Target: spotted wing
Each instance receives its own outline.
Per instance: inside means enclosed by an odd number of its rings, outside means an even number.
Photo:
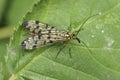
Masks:
[[[23,24],[23,26],[31,32],[31,33],[38,34],[44,33],[46,31],[52,30],[56,30],[54,27],[44,23],[42,23],[38,21],[32,20],[28,20],[27,22],[26,20]]]
[[[21,45],[22,45],[23,49],[32,49],[45,46],[48,45],[50,45],[54,43],[64,41],[70,39],[70,35],[69,32],[63,30],[59,30],[51,26],[50,26],[47,24],[42,23],[38,21],[32,20],[30,20],[23,23],[23,25],[24,27],[30,31],[30,32],[36,34],[31,37],[27,38],[23,41]]]
[[[54,43],[52,42],[54,41],[51,41],[47,39],[44,38],[44,40],[41,35],[36,35],[25,39],[21,44],[22,48],[27,50],[31,50],[39,47],[42,47],[49,44],[49,45]]]
[[[65,34],[68,35],[64,32],[66,31],[61,31],[58,33],[55,32],[54,34],[53,32],[48,34],[41,34],[35,35],[31,37],[25,39],[21,44],[22,48],[27,50],[31,50],[36,48],[43,47],[44,46],[53,44],[57,42],[62,42],[66,40],[69,40],[65,37],[64,36]]]

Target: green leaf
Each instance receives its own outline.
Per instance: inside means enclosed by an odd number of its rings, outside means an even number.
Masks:
[[[4,80],[6,76],[7,78],[9,75],[9,73],[7,69],[6,68],[5,62],[6,56],[5,57],[6,53],[6,47],[9,41],[9,39],[0,39],[0,80]]]
[[[8,47],[7,54],[8,54],[7,65],[6,65],[11,75],[9,78],[11,80],[17,79],[20,80],[30,80],[28,79],[37,80],[70,80],[120,80],[120,63],[119,65],[120,59],[120,53],[119,55],[120,49],[120,42],[119,38],[120,30],[119,24],[120,26],[120,16],[119,12],[120,8],[120,4],[119,0],[89,0],[91,1],[85,0],[41,0],[33,9],[31,13],[27,14],[23,22],[26,20],[38,20],[42,22],[47,23],[51,25],[56,26],[56,28],[63,29],[67,30],[70,24],[81,22],[81,24],[89,17],[93,15],[99,13],[103,13],[100,15],[88,20],[86,24],[84,26],[84,30],[81,31],[78,36],[82,41],[84,41],[92,52],[91,54],[88,49],[81,43],[80,46],[73,45],[70,43],[74,43],[78,45],[80,44],[73,40],[68,44],[63,43],[59,43],[51,46],[48,46],[37,49],[30,51],[23,50],[20,45],[21,45],[21,43],[25,38],[29,37],[26,31],[23,26],[19,26],[19,28],[15,30],[14,34]],[[61,52],[57,59],[55,59],[55,57],[57,53],[63,45],[67,45],[66,46]],[[68,50],[70,46],[71,48],[72,58],[69,58],[69,52]],[[80,26],[72,26],[72,31]]]

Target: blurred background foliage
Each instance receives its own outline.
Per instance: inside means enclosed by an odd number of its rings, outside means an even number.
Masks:
[[[26,1],[22,0],[18,1],[20,0],[0,0],[0,40],[6,39],[10,40],[9,39],[13,32],[13,28],[16,27],[23,18],[30,8],[32,8],[32,5],[34,5],[34,1],[35,2],[40,0],[33,0],[35,1],[31,0],[24,0]]]
[[[0,0],[0,47],[5,47],[6,45],[7,43],[8,45],[9,40],[13,33],[14,29],[14,28],[18,26],[20,22],[28,11],[33,7],[31,6],[35,4],[33,3],[40,0],[24,0],[26,1],[22,0]],[[5,51],[3,50],[1,51],[0,52]]]
[[[40,0],[0,0],[0,80],[4,80],[3,79],[7,80],[8,76],[9,76],[8,71],[6,67],[6,63],[5,62],[6,56],[5,56],[7,52],[6,53],[7,49],[7,46],[9,43],[11,36],[12,36],[15,29],[19,24],[22,19],[23,21],[23,18],[27,12],[29,12],[32,8],[34,4],[38,1]]]
[[[11,22],[10,24],[8,20],[10,20],[8,18],[10,11],[12,0],[11,1],[9,0],[0,0],[0,40],[3,39],[1,40],[6,39],[7,39],[12,35],[13,27]]]

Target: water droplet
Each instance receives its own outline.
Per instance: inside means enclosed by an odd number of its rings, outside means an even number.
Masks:
[[[106,38],[107,44],[107,46],[105,47],[110,48],[112,46],[115,41],[109,37]]]
[[[106,31],[102,30],[100,31],[103,33]]]
[[[114,42],[114,39],[113,41],[112,39],[108,41],[108,47],[111,47]]]
[[[96,36],[93,35],[90,37],[94,38]]]
[[[101,12],[97,13],[100,15],[103,13]]]

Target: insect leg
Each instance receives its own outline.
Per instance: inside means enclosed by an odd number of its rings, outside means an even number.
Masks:
[[[67,30],[70,31],[71,25],[73,24],[69,23],[71,24],[69,25]]]
[[[69,45],[81,46],[85,46],[92,55],[92,52],[89,48],[84,42],[80,40],[80,41],[83,45],[71,43],[65,43]],[[78,40],[79,40],[79,39],[78,38]]]
[[[86,44],[82,41],[81,42],[88,50],[92,55],[92,52]]]
[[[37,35],[36,34],[32,32],[28,32],[29,35],[33,36]]]
[[[69,53],[71,59],[72,57],[71,52],[71,48],[69,48]]]
[[[65,47],[65,45],[61,48],[60,49],[57,54],[56,57],[57,59],[57,57],[60,53]]]
[[[78,38],[75,39],[79,42],[77,43],[79,43],[82,41]]]

